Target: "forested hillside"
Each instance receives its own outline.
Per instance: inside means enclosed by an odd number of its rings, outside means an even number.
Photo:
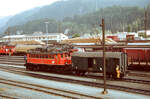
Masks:
[[[11,26],[25,23],[26,22],[39,19],[48,18],[59,20],[65,18],[63,17],[78,15],[82,15],[86,13],[93,12],[99,9],[99,8],[103,8],[115,5],[124,6],[136,6],[144,8],[145,7],[150,3],[150,0],[108,0],[110,1],[106,0],[61,0],[49,5],[41,7],[38,7],[24,12],[17,14],[10,19],[8,23],[10,27]]]
[[[62,21],[58,21],[54,19],[44,19],[36,20],[28,22],[25,24],[12,27],[9,28],[9,31],[15,33],[16,30],[21,31],[23,32],[21,33],[32,33],[37,31],[46,32],[46,26],[45,22],[49,22],[48,27],[48,31],[52,33],[53,32],[63,32],[67,29],[69,29],[70,36],[71,35],[77,33],[81,34],[88,33],[99,33],[100,29],[99,25],[102,17],[104,17],[105,18],[106,30],[110,32],[114,33],[118,31],[135,31],[135,32],[139,30],[144,29],[144,12],[145,12],[144,8],[134,7],[127,7],[115,6],[111,6],[113,7],[102,8],[94,12],[85,14],[83,15],[76,15],[73,17],[65,17]],[[147,20],[148,18],[147,26],[150,30],[150,4],[147,8]]]
[[[3,28],[0,29],[1,30],[2,30],[9,27],[10,28],[6,30],[3,32],[7,32],[9,31],[13,33],[17,31],[21,31],[21,33],[31,33],[36,31],[40,31],[45,32],[45,21],[49,21],[49,32],[64,32],[64,30],[68,28],[69,29],[71,34],[74,33],[84,33],[88,32],[92,33],[94,31],[100,31],[95,28],[100,28],[96,24],[101,21],[100,20],[102,16],[104,16],[106,21],[106,29],[112,31],[110,32],[114,32],[124,30],[131,30],[135,31],[138,29],[143,28],[143,24],[144,8],[147,8],[147,5],[150,4],[150,0],[99,0],[61,0],[59,1],[54,3],[50,5],[45,6],[36,8],[23,12],[12,17]]]

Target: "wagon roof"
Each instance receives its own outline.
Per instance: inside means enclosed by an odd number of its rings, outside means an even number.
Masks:
[[[85,57],[103,57],[103,52],[74,52],[72,55],[72,56]],[[120,58],[122,53],[123,52],[106,52],[106,54],[105,54],[107,58]]]

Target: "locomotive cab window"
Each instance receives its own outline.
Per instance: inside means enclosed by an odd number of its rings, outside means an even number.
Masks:
[[[54,55],[49,55],[50,60],[51,59],[54,59]]]
[[[68,57],[67,53],[66,52],[65,57]]]
[[[72,56],[71,55],[71,53],[68,53],[68,57]]]
[[[55,58],[57,58],[57,55],[55,55]]]
[[[63,58],[63,54],[61,54],[61,58]]]
[[[45,58],[49,58],[48,57],[47,53],[45,56],[44,54]]]

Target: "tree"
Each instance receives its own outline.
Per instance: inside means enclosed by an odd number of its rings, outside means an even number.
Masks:
[[[76,34],[73,34],[72,38],[80,37],[80,34],[78,33],[74,33]]]

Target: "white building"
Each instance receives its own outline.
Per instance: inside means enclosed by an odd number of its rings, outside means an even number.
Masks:
[[[60,42],[60,41],[68,39],[68,36],[67,36],[62,33],[50,33],[46,34],[42,33],[33,33],[35,34],[30,35],[32,34],[24,35],[15,35],[5,36],[1,38],[0,37],[0,42],[16,41],[32,41],[30,40],[42,41],[47,42],[45,41],[52,42],[50,41],[55,42]]]
[[[146,30],[147,31],[145,32],[145,30],[144,30],[141,30],[137,32],[139,36],[144,37],[145,35],[146,32],[146,37],[147,36],[148,37],[150,37],[150,30]]]
[[[105,36],[116,36],[121,40],[126,40],[127,35],[134,35],[134,38],[138,38],[138,33],[134,32],[117,32],[119,33],[112,34],[108,34]]]

